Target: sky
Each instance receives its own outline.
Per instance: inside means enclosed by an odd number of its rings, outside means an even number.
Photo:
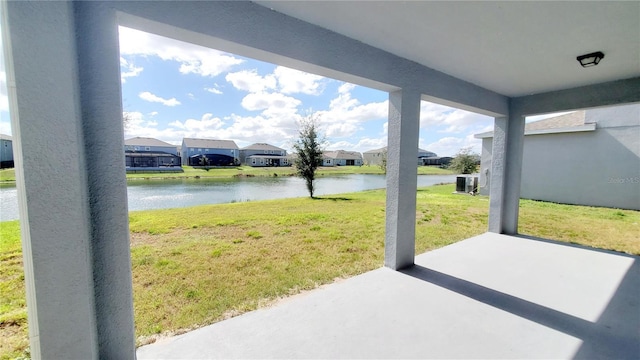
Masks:
[[[297,134],[297,122],[307,116],[317,117],[321,132],[326,136],[326,150],[344,150],[361,152],[387,146],[388,93],[308,73],[127,28],[120,26],[120,56],[123,110],[129,120],[125,130],[125,139],[133,137],[151,137],[179,146],[184,137],[234,140],[240,148],[259,142],[264,142],[290,150]],[[424,101],[421,103],[419,147],[434,152],[440,156],[452,156],[465,147],[480,154],[481,140],[473,138],[474,134],[493,130],[493,118]],[[3,60],[0,72],[0,133],[11,135],[11,130],[6,87],[6,76]]]

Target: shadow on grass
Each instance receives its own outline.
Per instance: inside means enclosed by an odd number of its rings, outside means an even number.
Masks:
[[[334,202],[341,201],[351,201],[354,199],[343,197],[314,197],[311,199],[315,200],[334,201]]]

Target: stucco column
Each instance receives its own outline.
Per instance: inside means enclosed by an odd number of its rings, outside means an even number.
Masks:
[[[489,232],[512,234],[517,234],[522,163],[525,117],[512,111],[508,117],[495,118],[492,154],[492,161],[490,175]]]
[[[415,251],[416,191],[417,185],[417,161],[419,130],[420,100],[421,95],[418,91],[403,89],[389,94],[388,142],[387,157],[387,170],[385,260],[385,266],[397,270],[414,265]]]
[[[63,2],[2,2],[4,48],[16,159],[16,173],[19,201],[31,350],[33,359],[62,359],[135,358],[126,189],[122,134],[118,39],[115,14],[94,4]]]

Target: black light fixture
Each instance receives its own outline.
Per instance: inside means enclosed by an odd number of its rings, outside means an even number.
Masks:
[[[597,65],[604,58],[604,54],[602,52],[598,51],[593,53],[582,55],[577,57],[577,59],[580,63],[582,67],[589,67]]]

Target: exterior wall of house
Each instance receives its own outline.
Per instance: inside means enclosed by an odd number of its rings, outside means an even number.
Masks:
[[[195,147],[191,147],[185,146],[184,142],[183,142],[181,154],[182,161],[182,165],[189,165],[189,158],[195,155],[223,155],[230,156],[234,158],[238,158],[239,154],[239,150],[233,149],[209,148]]]
[[[245,165],[255,167],[278,166],[289,166],[289,160],[287,157],[279,156],[271,156],[273,157],[262,155],[254,155],[248,156],[245,160]]]
[[[239,159],[242,164],[252,166],[265,166],[264,161],[261,165],[259,160],[255,161],[250,157],[254,155],[261,156],[274,156],[274,159],[278,157],[283,157],[278,160],[280,166],[287,166],[288,164],[287,154],[286,150],[269,150],[247,149],[240,149],[239,152]]]
[[[597,122],[597,130],[588,132],[545,134],[525,136],[523,153],[521,191],[521,198],[541,200],[562,203],[620,208],[640,210],[640,105],[630,105],[615,108],[588,110],[585,122]],[[480,179],[481,194],[488,194],[489,188],[486,170],[491,168],[492,138],[484,138],[482,145],[482,159]]]
[[[381,165],[384,153],[381,152],[377,153],[365,153],[367,152],[363,153],[363,159],[365,164],[373,166]]]
[[[176,146],[154,146],[132,145],[125,145],[125,150],[132,151],[144,151],[159,152],[163,152],[175,155],[178,155],[178,151]]]
[[[13,167],[13,160],[14,162],[13,153],[13,144],[12,140],[4,139],[0,139],[0,168]]]

